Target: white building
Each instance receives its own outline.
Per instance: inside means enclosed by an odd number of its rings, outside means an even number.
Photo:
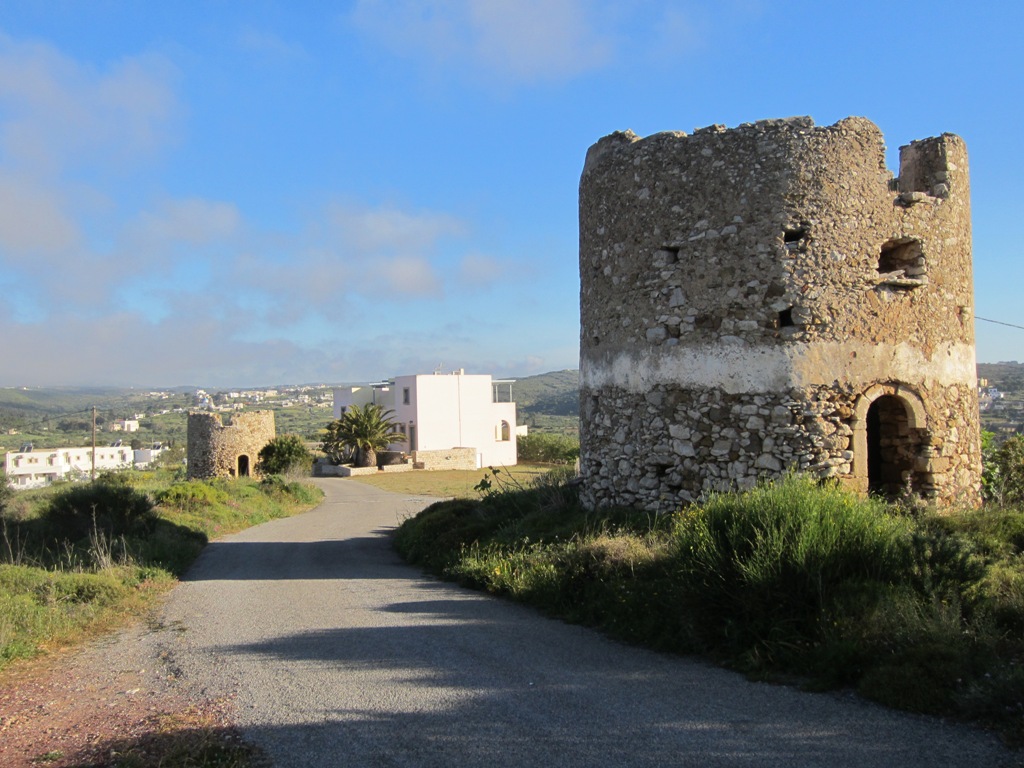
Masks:
[[[434,374],[399,376],[391,381],[344,388],[334,390],[334,416],[339,419],[348,406],[375,403],[394,412],[393,418],[399,431],[407,436],[407,442],[392,445],[390,449],[421,453],[473,448],[476,456],[476,466],[511,466],[517,464],[515,403],[511,401],[511,386],[514,380],[495,380],[489,375],[467,375],[462,370],[449,374]]]
[[[10,486],[18,490],[44,486],[58,480],[71,480],[89,476],[93,468],[91,448],[60,448],[6,453],[4,469]],[[134,457],[133,450],[127,446],[105,447],[97,446],[95,467],[98,472],[124,469],[133,467]]]

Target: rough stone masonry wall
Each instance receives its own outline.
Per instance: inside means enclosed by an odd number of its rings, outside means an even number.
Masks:
[[[190,413],[188,417],[187,450],[188,478],[193,479],[235,476],[238,472],[240,457],[245,457],[250,474],[255,474],[259,451],[276,436],[274,414],[271,410],[233,414],[228,425],[223,424],[220,414],[206,413]]]
[[[478,468],[478,452],[476,448],[456,448],[433,450],[419,450],[411,452],[414,467],[418,469],[433,470],[473,470]]]
[[[960,138],[948,134],[902,147],[899,180],[886,170],[882,134],[868,119],[852,118],[817,128],[808,117],[783,120],[639,138],[628,132],[605,137],[589,150],[580,185],[581,358],[581,467],[584,499],[591,504],[625,504],[668,510],[710,491],[746,486],[796,467],[868,491],[867,423],[873,402],[889,422],[873,445],[898,471],[890,486],[902,482],[924,497],[976,500],[981,466],[975,378],[967,150]]]

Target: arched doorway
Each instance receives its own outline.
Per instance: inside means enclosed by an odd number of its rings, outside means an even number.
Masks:
[[[909,484],[913,490],[913,470],[917,446],[910,436],[907,413],[903,403],[896,395],[885,395],[877,399],[870,405],[867,415],[867,463],[869,492],[889,498],[897,497]]]
[[[250,475],[250,464],[248,455],[242,455],[238,456],[237,465],[237,477],[246,477]]]
[[[920,459],[926,438],[926,413],[920,397],[903,385],[876,385],[862,395],[855,406],[854,435],[854,474],[862,491],[893,499],[908,491],[920,494],[924,489],[924,478],[920,470]]]

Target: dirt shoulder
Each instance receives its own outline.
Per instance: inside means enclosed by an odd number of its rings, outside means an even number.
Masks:
[[[156,642],[160,628],[139,624],[77,649],[56,652],[31,662],[19,664],[0,677],[0,764],[8,768],[36,768],[40,766],[175,766],[204,753],[232,758],[229,764],[243,765],[261,762],[257,753],[245,744],[231,724],[232,701],[210,698],[186,690],[179,680],[173,660]]]

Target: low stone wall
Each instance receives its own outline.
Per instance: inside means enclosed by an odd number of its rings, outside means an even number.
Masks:
[[[414,467],[412,463],[398,464],[386,465],[380,468],[376,467],[356,467],[344,465],[333,467],[336,472],[331,472],[330,474],[342,477],[349,477],[359,475],[371,475],[379,473],[377,472],[393,473],[413,471]]]
[[[473,470],[479,468],[477,458],[478,452],[476,448],[453,448],[441,450],[421,450],[412,452],[414,466],[418,469],[433,470]]]
[[[331,464],[325,461],[317,461],[314,465],[313,473],[314,477],[321,477],[342,476],[342,473],[345,468],[343,466]]]
[[[452,448],[443,450],[413,451],[410,459],[402,463],[386,464],[380,467],[354,467],[350,465],[334,465],[324,462],[319,462],[315,465],[314,474],[320,476],[328,476],[349,477],[357,475],[371,475],[382,471],[386,473],[406,472],[414,470],[436,471],[441,470],[478,470],[478,451],[474,448]]]

